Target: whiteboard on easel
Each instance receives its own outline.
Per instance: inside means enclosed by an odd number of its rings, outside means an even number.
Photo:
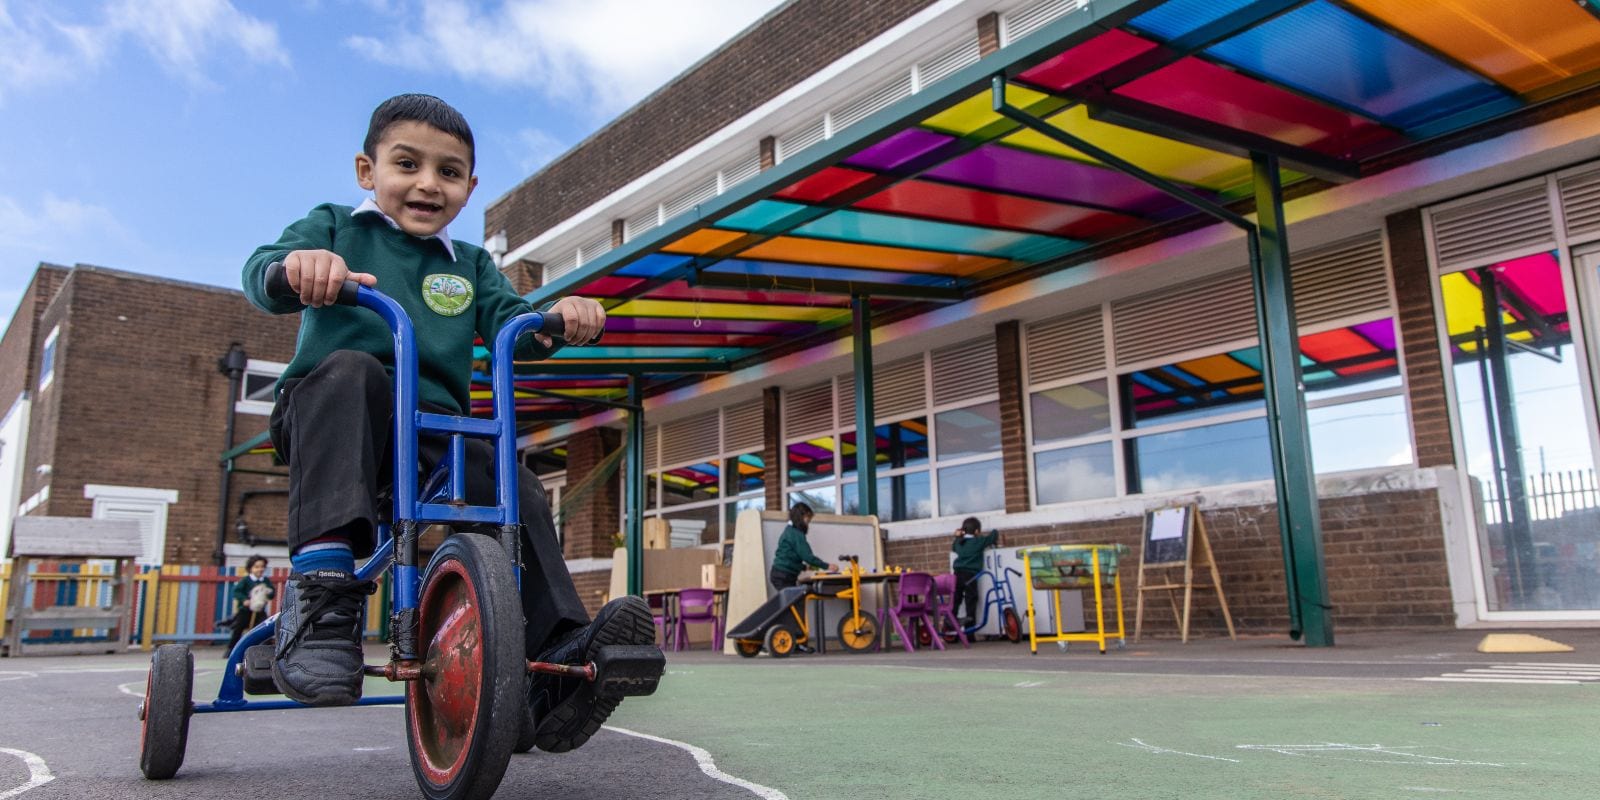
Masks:
[[[1192,506],[1178,506],[1147,511],[1145,515],[1142,562],[1146,565],[1186,562],[1189,557],[1189,540],[1192,529]]]

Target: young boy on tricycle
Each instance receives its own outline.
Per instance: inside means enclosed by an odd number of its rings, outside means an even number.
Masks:
[[[374,110],[362,150],[355,158],[356,183],[372,194],[355,208],[325,203],[288,227],[277,242],[257,249],[243,268],[243,290],[254,304],[272,313],[302,313],[296,352],[281,378],[269,429],[274,446],[290,467],[288,534],[293,567],[276,625],[272,678],[284,695],[310,705],[348,705],[360,699],[363,678],[362,611],[373,584],[356,578],[355,560],[373,554],[383,489],[396,480],[416,481],[418,476],[389,474],[395,371],[394,345],[384,321],[367,310],[334,303],[346,279],[379,288],[401,305],[415,327],[420,408],[426,413],[466,415],[475,336],[491,343],[507,320],[534,309],[512,290],[484,249],[451,239],[446,227],[461,212],[477,183],[473,135],[460,112],[432,95],[408,94],[388,99]],[[602,646],[652,643],[652,616],[642,598],[615,598],[591,622],[576,592],[555,535],[547,497],[534,475],[523,467],[519,474],[522,573],[520,587],[527,659],[571,666],[592,662]],[[598,694],[590,681],[535,672],[526,683],[540,749],[559,753],[583,745],[621,699]],[[472,505],[496,505],[493,446],[480,438],[465,444],[465,499]],[[548,310],[564,317],[567,342],[587,343],[601,334],[606,312],[592,299],[566,297]],[[263,273],[272,262],[282,262],[297,300],[270,298],[263,288]],[[445,438],[425,435],[417,444],[423,475],[448,456]],[[560,345],[541,335],[518,342],[517,360],[544,359]]]

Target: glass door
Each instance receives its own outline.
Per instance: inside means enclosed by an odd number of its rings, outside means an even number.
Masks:
[[[1488,612],[1582,611],[1600,609],[1600,491],[1596,485],[1586,368],[1574,342],[1570,283],[1563,280],[1563,266],[1554,250],[1446,274],[1440,280],[1461,447],[1478,516],[1478,552]]]

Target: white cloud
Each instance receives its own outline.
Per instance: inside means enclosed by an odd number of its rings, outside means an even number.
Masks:
[[[530,87],[559,100],[592,99],[597,114],[612,114],[641,99],[777,5],[780,0],[682,0],[666,3],[641,3],[636,0],[507,0],[494,8],[482,8],[465,0],[432,0],[421,5],[419,14],[404,15],[411,25],[386,37],[356,36],[346,40],[349,47],[374,61],[420,72],[447,69],[463,79],[496,86]]]
[[[13,14],[6,0],[0,0],[0,102],[9,94],[67,82],[91,73],[103,66],[109,54],[124,42],[132,44],[175,76],[195,86],[209,85],[207,61],[218,57],[281,65],[289,64],[274,25],[239,11],[230,0],[164,0],[155,4],[141,0],[114,0],[103,7],[100,21],[69,25],[50,14],[56,8],[41,4]]]
[[[521,174],[531,174],[544,166],[567,149],[567,145],[552,135],[541,129],[532,128],[518,131],[514,144],[510,148]]]

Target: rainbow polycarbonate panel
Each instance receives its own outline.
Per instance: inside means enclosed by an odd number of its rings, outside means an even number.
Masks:
[[[1600,20],[1570,0],[1343,0],[1347,6],[1413,38],[1449,58],[1468,65],[1518,93],[1526,93],[1600,69]]]

